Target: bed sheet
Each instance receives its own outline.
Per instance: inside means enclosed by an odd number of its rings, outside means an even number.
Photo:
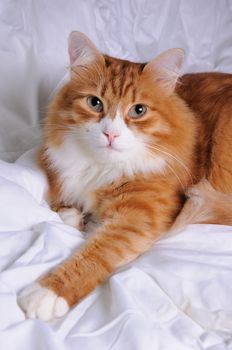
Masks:
[[[1,201],[0,224],[0,350],[45,350],[49,349],[64,350],[84,349],[89,350],[103,349],[120,350],[203,350],[217,350],[232,349],[232,305],[231,301],[232,285],[232,228],[227,226],[205,225],[192,225],[182,232],[175,235],[168,236],[156,243],[152,249],[132,263],[114,273],[108,281],[83,300],[61,319],[48,323],[38,320],[26,320],[24,314],[17,304],[17,293],[44,273],[62,261],[85,242],[86,237],[76,229],[64,224],[56,213],[50,210],[44,198],[46,191],[46,180],[43,173],[36,167],[34,151],[29,151],[15,163],[0,162],[0,195]]]

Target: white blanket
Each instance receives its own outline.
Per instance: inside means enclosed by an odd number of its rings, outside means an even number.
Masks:
[[[48,323],[38,320],[25,320],[24,314],[17,304],[17,292],[67,257],[85,241],[85,237],[75,229],[63,224],[57,214],[51,211],[45,201],[46,183],[44,176],[34,163],[34,152],[29,152],[14,164],[0,162],[0,197],[1,201],[0,220],[1,225],[0,244],[0,350],[74,350],[78,349],[93,350],[99,349],[130,350],[198,350],[202,349],[213,350],[232,349],[232,305],[231,300],[232,286],[232,228],[227,226],[191,225],[185,232],[162,239],[149,252],[112,275],[109,281],[95,291],[76,306],[62,319]]]

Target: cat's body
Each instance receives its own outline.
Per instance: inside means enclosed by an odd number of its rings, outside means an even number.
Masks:
[[[232,193],[232,159],[231,155],[232,145],[232,74],[218,73],[196,73],[194,74],[186,74],[180,79],[180,83],[177,87],[177,92],[186,102],[191,109],[195,112],[195,116],[198,122],[197,145],[196,153],[197,159],[197,166],[200,171],[200,177],[206,177],[215,189],[225,193]]]
[[[203,90],[206,85],[201,76],[193,75],[185,75],[177,89],[178,94],[197,112],[197,117],[174,91],[183,57],[182,50],[170,51],[147,64],[137,64],[101,55],[89,40],[80,33],[73,33],[70,45],[70,56],[73,69],[71,81],[58,93],[50,107],[44,130],[44,142],[39,155],[40,164],[46,173],[49,181],[49,196],[51,204],[58,211],[64,207],[75,207],[87,214],[91,214],[96,225],[93,234],[81,251],[54,271],[43,277],[37,285],[24,291],[21,298],[21,304],[29,316],[47,319],[64,314],[69,308],[102,282],[118,267],[132,260],[150,248],[152,244],[170,229],[183,206],[185,192],[204,177],[208,179],[215,188],[227,193],[231,192],[232,180],[230,173],[232,166],[229,161],[229,150],[232,133],[227,127],[223,129],[225,153],[220,155],[220,146],[216,140],[218,131],[216,125],[231,122],[230,115],[221,116],[221,111],[215,114],[200,108],[201,100],[196,81],[201,85]],[[190,220],[180,215],[177,227]],[[71,222],[79,222],[78,212],[68,208],[78,219],[72,218]],[[209,217],[207,212],[202,221],[211,220],[214,213]],[[190,207],[185,205],[185,216]],[[211,76],[211,80],[216,81],[217,77]],[[228,160],[225,169],[224,159]],[[209,106],[213,99],[209,98]],[[213,162],[216,158],[218,166]],[[222,182],[217,176],[222,176]]]

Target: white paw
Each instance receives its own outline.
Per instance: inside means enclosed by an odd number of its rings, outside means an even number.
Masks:
[[[81,212],[78,209],[74,208],[63,208],[59,210],[58,213],[60,217],[63,221],[66,224],[80,229],[81,227],[82,229],[83,221],[83,216]]]
[[[55,318],[61,317],[69,311],[69,306],[67,302],[64,298],[60,297],[54,292],[51,290],[41,286],[39,283],[34,283],[25,288],[20,294],[18,298],[18,303],[20,307],[24,310],[27,318],[35,319],[36,318],[46,321],[51,320]]]

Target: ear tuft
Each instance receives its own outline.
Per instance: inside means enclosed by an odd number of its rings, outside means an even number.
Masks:
[[[82,33],[78,31],[74,31],[70,33],[69,38],[69,53],[70,61],[71,65],[87,65],[95,62],[99,60],[99,59],[103,60],[103,57],[96,47],[88,37]]]
[[[156,81],[164,88],[165,88],[168,93],[172,93],[174,90],[179,77],[181,73],[181,69],[183,65],[184,59],[184,50],[180,49],[169,49],[151,61],[145,66],[144,71],[150,74],[152,74]]]

